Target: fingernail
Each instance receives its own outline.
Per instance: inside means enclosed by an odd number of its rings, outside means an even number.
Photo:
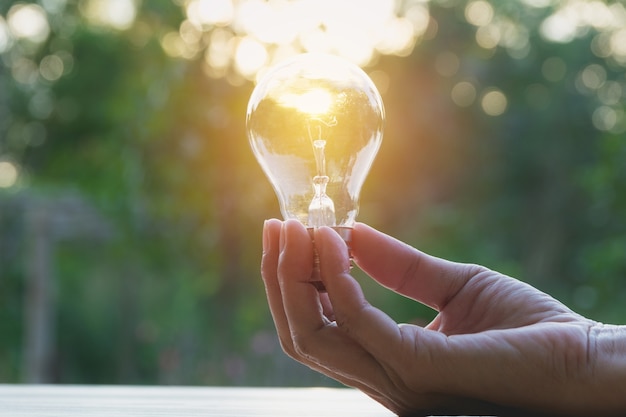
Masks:
[[[268,222],[269,221],[265,220],[263,226],[262,241],[263,249],[263,253],[265,253],[269,252],[270,248],[270,240]]]
[[[281,225],[281,226],[279,242],[279,251],[281,254],[284,250],[286,243],[286,230],[285,232],[286,226],[286,222]]]

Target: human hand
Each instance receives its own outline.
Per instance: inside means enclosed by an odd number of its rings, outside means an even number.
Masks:
[[[366,301],[359,285],[351,275],[347,249],[344,242],[331,228],[316,229],[315,240],[320,259],[321,277],[328,293],[320,293],[309,283],[313,262],[313,245],[306,229],[299,222],[271,220],[264,227],[262,271],[270,307],[283,349],[293,358],[347,385],[360,389],[399,415],[437,413],[484,413],[513,414],[517,409],[525,413],[575,415],[622,415],[626,410],[624,368],[624,329],[608,328],[578,315],[551,297],[526,284],[479,266],[455,263],[432,257],[362,224],[357,224],[353,231],[352,254],[357,265],[384,286],[438,310],[436,317],[428,326],[400,325]],[[621,337],[605,344],[607,331]]]

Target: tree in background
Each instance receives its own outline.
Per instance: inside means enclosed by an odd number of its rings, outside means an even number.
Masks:
[[[388,116],[384,143],[363,191],[360,219],[435,255],[488,265],[545,289],[583,313],[600,320],[622,322],[626,288],[620,281],[626,273],[625,171],[626,10],[620,2],[524,0],[497,3],[486,1],[364,1],[98,0],[41,0],[0,4],[0,327],[0,380],[91,383],[260,384],[330,384],[292,363],[279,352],[258,274],[262,219],[279,215],[274,195],[250,153],[244,129],[245,107],[256,77],[278,60],[295,53],[320,50],[342,55],[364,67],[381,90]],[[374,302],[401,320],[427,321],[433,314],[362,281]]]

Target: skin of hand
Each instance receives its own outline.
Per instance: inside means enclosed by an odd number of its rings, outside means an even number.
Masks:
[[[455,263],[427,255],[364,224],[357,223],[353,229],[352,254],[357,265],[381,285],[435,309],[439,315],[425,327],[397,323],[367,302],[358,283],[350,274],[350,262],[346,245],[334,230],[325,226],[314,230],[315,247],[319,254],[321,276],[328,293],[320,293],[309,283],[313,262],[313,243],[306,229],[298,222],[272,219],[265,222],[263,236],[263,253],[261,270],[272,315],[283,350],[294,359],[346,385],[360,389],[398,415],[426,415],[442,413],[517,415],[626,415],[626,333],[623,327],[603,325],[578,315],[548,295],[524,283],[477,265]]]

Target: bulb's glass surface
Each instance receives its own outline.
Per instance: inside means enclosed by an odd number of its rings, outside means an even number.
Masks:
[[[276,192],[284,219],[297,219],[308,227],[328,226],[339,227],[352,227],[357,215],[360,190],[382,141],[384,118],[384,110],[382,100],[373,82],[359,67],[338,57],[327,55],[303,54],[284,62],[268,72],[258,83],[249,100],[247,111],[248,136],[254,153]]]

